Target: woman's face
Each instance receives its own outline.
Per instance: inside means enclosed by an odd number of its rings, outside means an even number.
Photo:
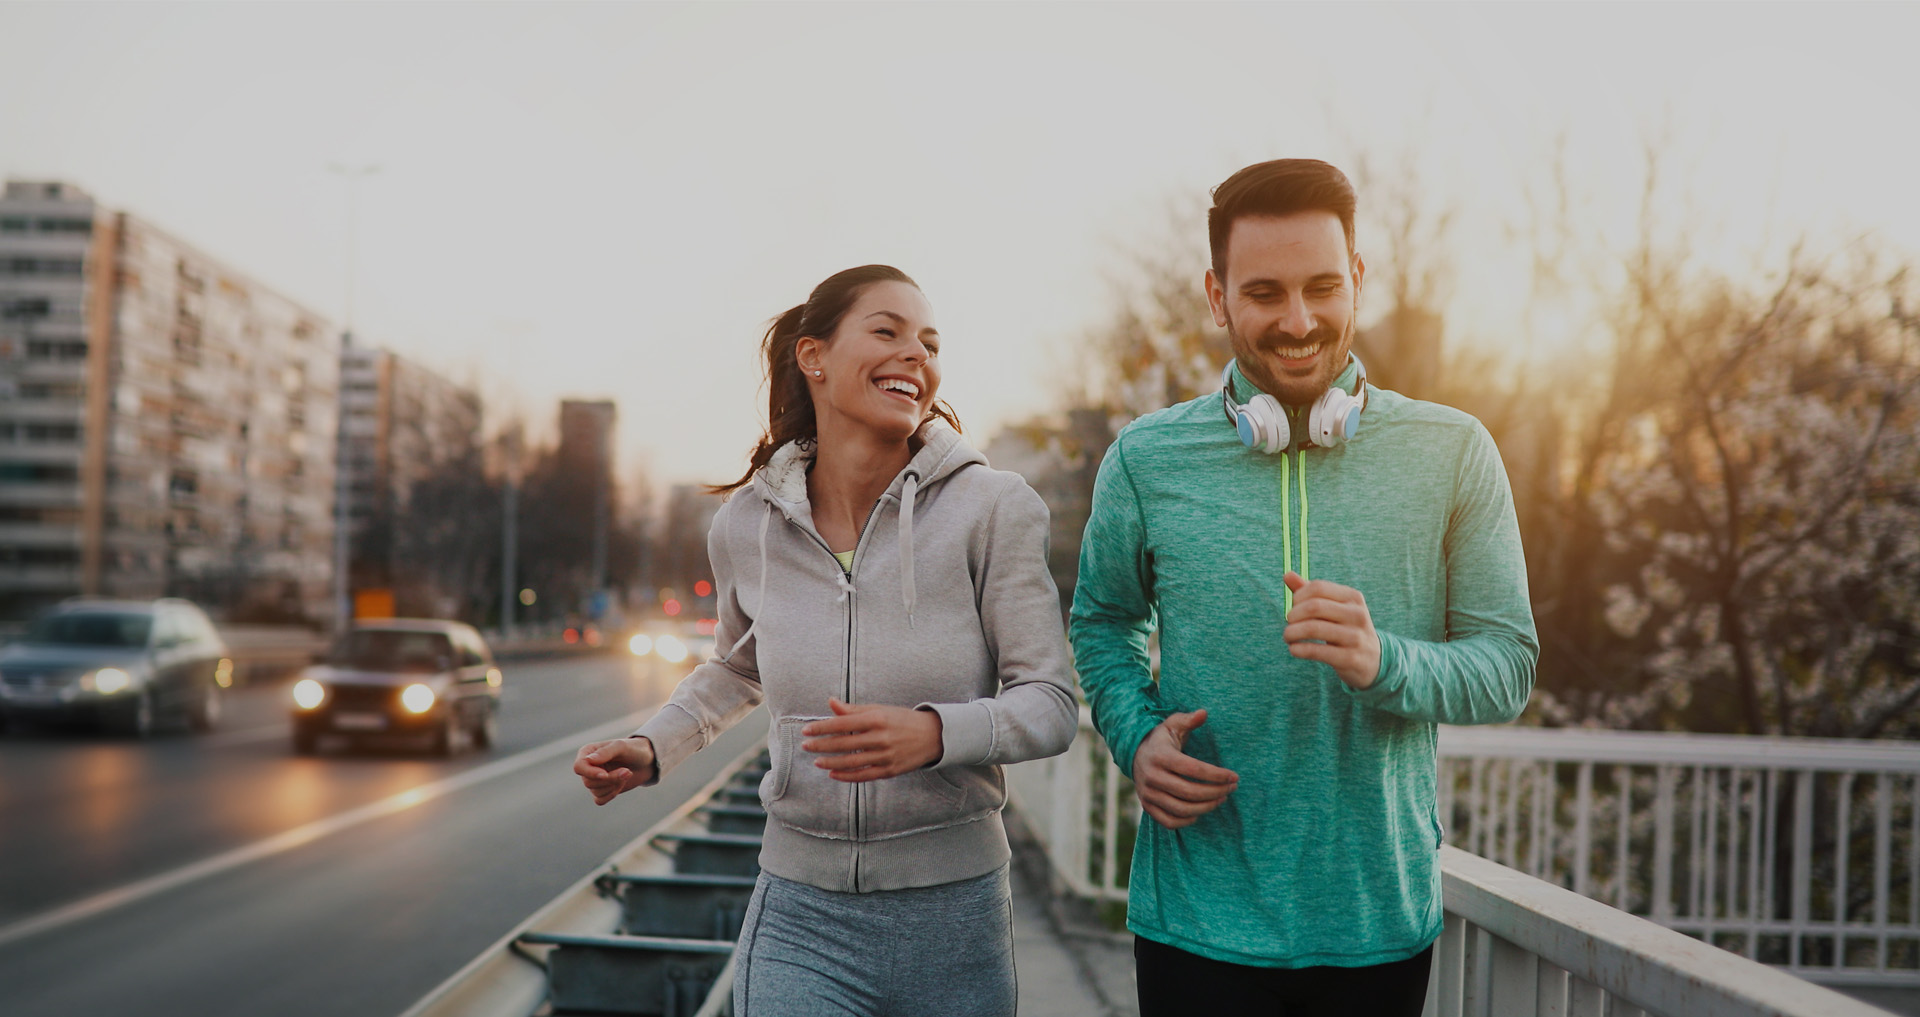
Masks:
[[[939,338],[928,301],[918,288],[894,280],[867,285],[827,341],[803,336],[795,350],[814,400],[816,419],[822,431],[847,424],[870,429],[886,439],[904,441],[916,431],[935,400],[940,381]]]

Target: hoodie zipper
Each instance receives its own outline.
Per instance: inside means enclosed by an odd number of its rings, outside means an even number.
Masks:
[[[861,803],[865,783],[857,782],[852,785],[851,806],[851,832],[854,838],[852,884],[854,892],[861,892],[860,853],[862,812]],[[845,695],[842,701],[852,705],[853,701],[852,687],[854,640],[858,594],[857,585],[848,590],[847,625],[845,663]],[[850,587],[856,569],[861,560],[862,552],[875,529],[875,523],[880,509],[886,498],[884,493],[873,505],[857,540],[850,567],[844,571]]]
[[[861,554],[875,528],[874,522],[888,495],[884,494],[874,503],[863,526],[851,559],[854,567],[842,567],[828,544],[816,532],[800,527],[824,552],[846,579],[847,613],[845,645],[845,668],[843,676],[843,702],[852,704],[852,690],[855,613],[858,594],[857,587],[852,586],[854,571],[861,559]],[[863,783],[853,783],[851,796],[850,833],[854,844],[852,882],[855,891],[860,892],[859,841],[861,834],[861,813],[860,802]]]
[[[825,552],[835,568],[842,574],[848,584],[845,640],[844,645],[843,702],[852,704],[852,661],[857,589],[852,586],[853,568],[843,566],[822,537],[804,527],[799,527]],[[859,891],[859,867],[860,803],[861,783],[851,784],[849,826],[850,838],[854,846],[852,881],[855,891]],[[857,566],[879,509],[885,498],[884,494],[872,507],[856,544],[851,561]]]

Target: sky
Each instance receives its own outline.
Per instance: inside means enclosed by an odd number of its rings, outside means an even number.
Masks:
[[[1170,238],[1166,209],[1202,207],[1208,189],[1245,163],[1283,156],[1402,159],[1437,201],[1458,209],[1448,342],[1512,342],[1525,268],[1511,229],[1560,142],[1581,192],[1580,227],[1601,238],[1630,231],[1644,139],[1666,138],[1676,187],[1709,247],[1733,261],[1800,233],[1836,242],[1867,232],[1920,252],[1920,197],[1913,189],[1920,5],[1463,5],[1367,6],[1154,4],[136,4],[0,3],[0,176],[69,180],[339,321],[353,264],[355,333],[479,388],[497,420],[518,413],[550,432],[558,398],[617,399],[621,460],[658,486],[737,477],[765,416],[757,344],[767,322],[836,270],[873,261],[897,265],[922,283],[943,336],[944,395],[982,444],[997,427],[1057,408],[1078,339],[1110,316],[1129,250],[1204,238],[1203,221]],[[349,258],[347,178],[329,167],[371,167],[358,186],[357,241]]]

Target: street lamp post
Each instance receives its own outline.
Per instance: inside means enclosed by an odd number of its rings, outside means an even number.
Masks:
[[[352,616],[350,570],[352,511],[352,446],[345,398],[340,398],[337,415],[336,470],[336,525],[334,547],[335,633],[344,633],[350,624]],[[349,166],[330,163],[329,170],[345,178],[347,199],[345,304],[343,318],[342,353],[352,345],[356,275],[357,211],[358,184],[364,178],[378,172],[378,165]]]
[[[500,628],[503,639],[511,639],[515,625],[517,590],[516,560],[517,556],[517,510],[520,464],[520,444],[517,431],[510,431],[502,442],[503,518],[500,605],[501,613]]]
[[[503,639],[512,639],[515,622],[516,577],[515,560],[517,553],[517,482],[510,472],[505,479],[503,487],[503,530],[501,604],[501,630]]]

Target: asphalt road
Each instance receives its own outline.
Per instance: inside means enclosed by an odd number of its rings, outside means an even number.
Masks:
[[[52,731],[0,734],[0,1011],[10,1017],[61,1017],[89,1013],[214,1016],[395,1015],[693,793],[765,731],[758,714],[654,788],[597,809],[569,771],[574,747],[589,731],[616,731],[630,714],[652,712],[688,667],[607,655],[507,665],[499,747],[439,761],[395,750],[304,758],[291,755],[285,717],[287,685],[242,689],[232,696],[222,730],[206,737],[175,733],[144,742]]]

